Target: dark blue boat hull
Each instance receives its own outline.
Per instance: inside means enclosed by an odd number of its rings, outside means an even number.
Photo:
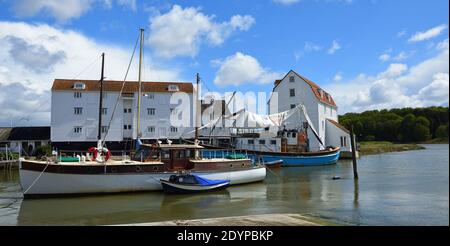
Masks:
[[[216,187],[211,188],[209,187],[204,187],[204,189],[195,189],[197,190],[188,189],[186,189],[190,187],[186,185],[185,184],[185,188],[181,188],[167,182],[161,182],[161,184],[163,188],[164,191],[169,194],[184,194],[201,193],[210,192],[214,191],[223,190],[229,187],[230,183],[228,182],[227,184]]]

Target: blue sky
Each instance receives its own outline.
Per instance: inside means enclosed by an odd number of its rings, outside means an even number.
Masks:
[[[9,109],[1,114],[0,123],[7,124],[33,112],[34,116],[26,120],[29,124],[44,124],[49,118],[49,90],[53,79],[57,77],[70,78],[82,71],[104,51],[107,53],[107,74],[109,78],[119,79],[123,76],[127,61],[140,27],[146,28],[146,80],[169,80],[194,81],[196,71],[200,73],[208,88],[219,92],[234,91],[271,91],[274,78],[279,78],[292,69],[316,82],[331,94],[338,103],[340,113],[382,108],[413,106],[448,105],[448,84],[448,1],[368,0],[263,0],[256,1],[236,0],[197,1],[70,0],[54,1],[4,0],[0,2],[0,53],[0,95],[5,98],[15,93],[22,93],[16,97],[34,98],[26,103],[9,105],[8,100],[0,100],[1,107]],[[98,71],[96,63],[79,76],[85,78],[97,78]],[[35,107],[44,112],[37,115]],[[18,48],[23,53],[11,51]],[[34,53],[33,59],[27,56]]]

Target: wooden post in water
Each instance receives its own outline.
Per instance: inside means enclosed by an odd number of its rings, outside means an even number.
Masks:
[[[351,142],[352,153],[353,169],[354,179],[358,179],[357,163],[356,156],[356,143],[353,129],[353,125],[352,125],[350,130],[350,134]]]

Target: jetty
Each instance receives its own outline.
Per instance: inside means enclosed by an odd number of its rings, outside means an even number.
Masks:
[[[263,214],[259,215],[238,216],[230,217],[212,218],[204,219],[182,220],[177,220],[143,223],[128,224],[114,225],[117,226],[330,226],[338,224],[315,217],[298,214]]]

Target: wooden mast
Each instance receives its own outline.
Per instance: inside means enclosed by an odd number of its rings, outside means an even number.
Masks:
[[[199,95],[200,97],[200,91],[199,93],[200,88],[199,86],[200,80],[199,73],[197,73],[196,76],[196,105],[196,111],[195,130],[195,143],[198,143],[199,135],[199,130],[198,132],[199,125],[199,121],[200,121],[199,117],[201,114],[201,105]]]
[[[101,141],[102,120],[102,116],[103,98],[103,89],[104,71],[104,63],[105,53],[102,53],[102,61],[101,72],[100,85],[100,89],[99,108],[99,112],[98,131],[98,141]]]
[[[138,92],[137,111],[137,119],[136,136],[138,140],[141,136],[140,122],[141,114],[141,95],[142,91],[141,80],[142,68],[143,50],[144,34],[144,30],[142,27],[140,30],[140,50],[138,76]]]

